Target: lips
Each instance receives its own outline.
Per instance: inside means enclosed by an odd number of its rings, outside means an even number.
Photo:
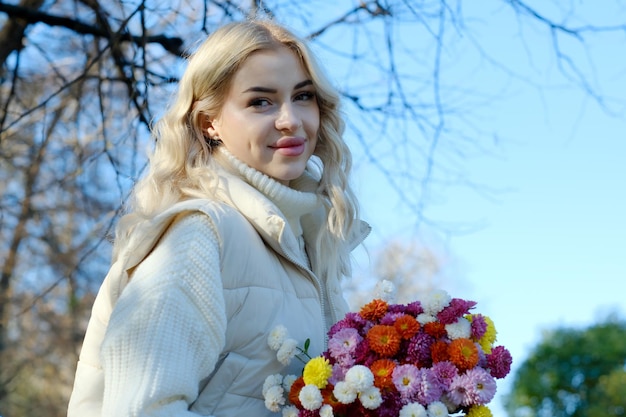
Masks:
[[[282,155],[287,156],[299,156],[304,152],[305,148],[306,139],[301,137],[285,137],[280,139],[269,147],[275,150]]]

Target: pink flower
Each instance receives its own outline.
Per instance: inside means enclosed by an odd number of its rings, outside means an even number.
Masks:
[[[501,346],[496,346],[498,347],[493,348],[491,353],[487,355],[487,368],[489,368],[491,375],[495,378],[503,378],[510,372],[510,368],[512,363],[512,358],[509,351],[505,347]]]
[[[408,364],[396,366],[392,374],[392,380],[396,388],[401,395],[403,399],[410,399],[417,391],[420,381],[418,369],[415,365]]]
[[[443,325],[455,323],[458,319],[464,315],[469,313],[469,310],[475,306],[477,302],[465,300],[457,298],[453,298],[447,307],[437,314],[437,318]]]
[[[422,307],[420,302],[419,301],[415,301],[406,305],[405,312],[407,314],[409,314],[415,317],[416,317],[424,312],[423,307]]]
[[[465,373],[455,378],[452,383],[449,397],[454,403],[466,407],[472,405],[478,405],[485,404],[492,400],[496,391],[496,383],[494,378],[484,369],[478,367],[469,370]]]
[[[328,340],[328,350],[333,357],[340,357],[346,355],[351,355],[356,349],[358,344],[361,342],[362,338],[356,329],[352,328],[344,328],[338,331]]]

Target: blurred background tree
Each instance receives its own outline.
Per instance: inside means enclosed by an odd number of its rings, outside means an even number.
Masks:
[[[456,72],[461,39],[473,39],[472,31],[490,21],[466,22],[462,10],[473,2],[433,0],[348,0],[333,2],[322,0],[182,0],[174,3],[151,0],[28,0],[0,1],[0,287],[0,414],[6,417],[64,416],[75,364],[94,295],[108,267],[114,227],[130,189],[145,167],[145,150],[152,145],[148,128],[163,110],[181,73],[184,56],[219,25],[258,14],[278,19],[311,41],[344,98],[344,110],[349,116],[346,136],[355,153],[357,163],[379,171],[389,189],[395,190],[420,223],[433,224],[425,210],[439,186],[460,185],[481,193],[490,191],[475,184],[463,174],[463,160],[487,151],[499,141],[483,128],[475,110],[498,99],[499,91],[465,84],[463,75]],[[605,112],[615,112],[615,102],[598,88],[585,70],[594,63],[592,57],[578,59],[571,49],[584,49],[589,38],[624,31],[625,24],[582,24],[574,2],[564,7],[553,1],[535,8],[520,0],[493,0],[494,9],[517,17],[521,32],[528,29],[541,33],[551,45],[563,83],[585,91]],[[383,252],[380,274],[392,278],[410,291],[418,291],[413,280],[420,280],[423,289],[442,281],[447,260],[423,244],[401,244]],[[475,43],[480,62],[519,80],[522,76]],[[606,379],[606,396],[613,396],[614,379]],[[528,79],[528,88],[539,88]]]
[[[564,327],[545,332],[541,340],[515,374],[511,393],[505,401],[508,412],[514,417],[601,417],[626,415],[626,321],[615,318],[610,318],[584,329]]]

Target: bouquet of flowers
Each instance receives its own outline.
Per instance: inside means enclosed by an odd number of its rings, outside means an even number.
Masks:
[[[423,299],[407,304],[393,304],[382,299],[375,299],[361,308],[358,313],[348,313],[345,318],[333,325],[328,334],[328,348],[320,357],[308,358],[308,340],[301,349],[288,336],[284,326],[279,326],[271,332],[268,342],[283,364],[296,357],[306,362],[301,376],[270,375],[266,380],[263,389],[266,407],[273,412],[282,411],[284,417],[380,416],[385,417],[434,417],[447,416],[451,413],[463,413],[468,417],[488,417],[493,415],[487,406],[496,393],[496,379],[503,378],[509,373],[512,360],[510,353],[502,346],[495,346],[496,332],[493,322],[487,316],[469,312],[476,306],[476,302],[451,297],[444,291],[435,291]]]

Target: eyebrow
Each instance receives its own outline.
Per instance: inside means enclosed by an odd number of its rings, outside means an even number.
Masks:
[[[252,92],[272,93],[273,94],[277,93],[276,89],[259,86],[253,86],[243,91],[243,93]],[[305,80],[296,84],[293,89],[296,90],[304,87],[309,85],[313,85],[313,84],[312,80],[308,79],[310,80]]]

